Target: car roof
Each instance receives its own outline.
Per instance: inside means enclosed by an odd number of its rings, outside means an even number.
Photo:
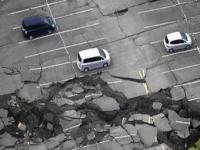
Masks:
[[[90,58],[100,56],[100,54],[98,48],[90,48],[92,49],[88,49],[80,51],[79,54],[82,59]]]
[[[24,25],[27,26],[31,26],[43,23],[46,21],[44,21],[46,18],[46,16],[42,16],[36,15],[38,16],[31,16],[24,19],[23,20]]]
[[[179,32],[175,32],[168,34],[167,37],[169,41],[172,41],[182,39],[181,33]]]

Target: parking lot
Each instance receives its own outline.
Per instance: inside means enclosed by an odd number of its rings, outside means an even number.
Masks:
[[[39,84],[34,88],[40,88],[48,86],[54,82],[64,82],[76,77],[81,77],[90,74],[94,74],[102,71],[101,78],[106,81],[112,89],[123,92],[127,98],[131,98],[142,95],[146,95],[170,87],[174,89],[178,93],[179,89],[184,89],[185,95],[189,101],[196,101],[200,100],[200,7],[200,0],[160,0],[153,2],[146,0],[142,0],[121,2],[116,2],[112,0],[107,1],[91,0],[29,0],[29,3],[25,0],[16,0],[12,2],[4,0],[0,2],[1,11],[0,34],[0,52],[1,50],[0,61],[1,67],[14,68],[20,71],[23,81],[36,81],[39,77]],[[92,71],[86,73],[80,72],[76,64],[78,51],[93,47],[98,47],[107,49],[111,56],[112,61],[110,67]],[[21,23],[22,19],[32,15],[45,15],[53,17],[57,26],[56,31],[52,34],[40,37],[30,40],[25,39],[21,31]],[[162,41],[166,34],[176,31],[186,32],[191,35],[193,42],[191,49],[171,53],[166,52]],[[84,148],[94,150],[105,149],[107,142],[98,143]],[[145,79],[145,83],[131,81],[131,79]],[[113,77],[112,75],[118,76],[119,78]],[[112,3],[117,4],[112,7]],[[113,141],[113,145],[117,144]]]
[[[112,65],[103,71],[102,69],[89,72],[89,74],[101,71],[111,74],[133,78],[143,78],[139,71],[145,70],[147,85],[142,85],[137,83],[115,79],[106,74],[102,76],[114,89],[122,91],[126,93],[127,97],[132,97],[146,94],[157,91],[161,88],[174,87],[184,87],[187,91],[187,95],[188,99],[198,99],[199,71],[200,62],[199,61],[199,48],[200,30],[198,18],[199,18],[199,1],[159,1],[136,6],[140,2],[133,2],[126,13],[115,10],[123,10],[125,6],[120,5],[115,8],[107,8],[107,4],[98,4],[104,8],[97,7],[98,2],[83,0],[85,1],[72,1],[62,0],[60,1],[47,1],[40,2],[32,1],[28,3],[24,1],[20,1],[20,5],[14,7],[8,4],[3,11],[5,13],[0,17],[5,21],[1,23],[1,42],[3,54],[1,57],[2,65],[7,67],[13,64],[20,66],[21,71],[27,73],[25,81],[31,79],[42,71],[42,76],[37,87],[46,86],[54,82],[65,81],[75,77],[82,76],[86,74],[79,71],[76,64],[77,53],[81,50],[93,47],[101,47],[106,49],[111,53]],[[57,28],[55,33],[31,40],[28,40],[23,37],[21,30],[21,22],[24,17],[37,14],[51,16],[56,20]],[[175,31],[189,32],[193,39],[193,45],[191,49],[174,53],[167,53],[163,46],[163,38],[166,34]]]

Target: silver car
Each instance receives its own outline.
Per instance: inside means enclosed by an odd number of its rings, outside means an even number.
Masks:
[[[95,48],[90,48],[92,49],[83,50],[78,53],[77,64],[77,65],[81,72],[82,71],[87,72],[87,71],[99,68],[106,67],[109,65],[110,65],[110,58],[109,54],[105,49]]]
[[[183,49],[187,49],[191,47],[192,43],[192,40],[189,34],[188,33],[178,32],[174,32],[172,33],[171,33],[165,36],[164,40],[162,41],[164,41],[164,45],[168,53],[169,52],[173,52],[177,50]]]

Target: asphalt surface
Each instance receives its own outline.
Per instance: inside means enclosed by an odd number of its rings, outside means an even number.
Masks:
[[[136,91],[134,92],[125,92],[128,97],[133,97],[150,93],[166,87],[185,87],[188,100],[199,99],[199,68],[200,64],[199,60],[199,24],[198,20],[199,16],[199,2],[190,0],[186,1],[176,0],[178,1],[154,1],[156,2],[140,1],[117,2],[109,1],[68,1],[62,0],[60,1],[48,1],[48,4],[44,1],[22,1],[16,2],[6,1],[1,1],[1,41],[1,65],[5,67],[9,67],[14,64],[20,66],[21,72],[29,70],[31,74],[36,74],[40,72],[42,66],[42,76],[38,86],[46,86],[53,82],[65,81],[76,76],[83,76],[86,74],[80,72],[76,65],[77,53],[81,50],[93,47],[100,47],[105,48],[111,53],[112,65],[108,68],[104,70],[96,70],[89,73],[93,73],[101,71],[119,75],[124,77],[139,78],[143,78],[141,71],[146,73],[146,82],[144,85],[123,81],[116,79],[107,79],[114,89],[124,91]],[[22,19],[25,17],[36,14],[53,16],[57,25],[57,31],[53,34],[31,40],[31,41],[24,39],[20,28]],[[193,39],[193,44],[191,49],[170,54],[165,51],[162,40],[166,34],[175,31],[189,32]],[[124,10],[128,7],[128,11]]]
[[[107,0],[102,1],[98,0],[36,0],[14,0],[0,0],[0,54],[1,73],[4,73],[5,67],[13,73],[20,72],[22,81],[31,81],[36,78],[40,77],[38,83],[34,88],[40,88],[49,86],[52,82],[63,82],[73,78],[102,72],[101,78],[106,81],[112,89],[123,92],[127,98],[131,98],[142,95],[147,95],[169,87],[174,89],[183,88],[188,101],[200,101],[200,95],[200,28],[199,24],[200,14],[200,0],[159,0],[152,2],[145,0],[129,0],[125,1]],[[111,65],[107,68],[91,71],[87,73],[80,72],[76,64],[77,54],[81,50],[93,47],[99,47],[107,49],[111,56],[112,61]],[[24,38],[21,31],[21,22],[23,18],[32,15],[45,15],[52,16],[56,23],[57,27],[56,31],[52,34],[30,40]],[[162,42],[165,35],[176,31],[187,32],[192,36],[193,44],[190,49],[185,50],[174,53],[167,53]],[[1,88],[11,89],[10,84],[6,84],[6,79],[1,77]],[[130,79],[144,79],[145,83],[135,82],[131,82]],[[123,78],[127,78],[127,80],[111,76],[115,75]],[[2,90],[1,95],[6,94]]]

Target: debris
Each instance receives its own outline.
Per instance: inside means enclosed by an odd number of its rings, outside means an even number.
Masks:
[[[173,87],[175,88],[171,88],[170,92],[172,97],[172,100],[177,101],[184,99],[186,96],[183,88],[181,87]]]
[[[92,130],[88,135],[87,133],[87,138],[89,141],[94,139],[96,137],[94,132]]]
[[[149,147],[152,146],[156,141],[157,143],[157,130],[156,128],[149,125],[144,124],[140,127],[142,128],[139,128],[138,132],[142,142],[146,145],[145,146]]]
[[[158,111],[162,108],[162,103],[158,102],[153,102],[152,108],[155,110],[159,110]]]
[[[119,110],[119,108],[120,110],[119,105],[116,100],[110,97],[104,96],[101,97],[97,99],[94,99],[93,102],[94,103],[98,105],[101,109],[103,111],[110,111]]]
[[[177,131],[186,130],[190,125],[190,119],[188,118],[183,118],[178,115],[175,111],[169,110],[168,111],[168,117],[170,124],[170,125],[172,128],[173,129]]]
[[[200,126],[200,120],[192,119],[192,125],[195,129],[196,128]]]
[[[10,133],[5,132],[4,134],[0,135],[0,145],[5,146],[14,146],[16,144],[17,140],[17,139],[9,134]]]
[[[160,131],[167,132],[172,130],[172,128],[170,127],[168,119],[164,116],[160,115],[160,116],[157,115],[152,117],[155,125],[158,130]]]
[[[6,118],[8,114],[8,111],[5,109],[1,108],[0,111],[0,118]]]
[[[19,122],[17,127],[22,131],[25,131],[26,129],[26,125],[20,122]]]
[[[73,86],[72,93],[79,94],[85,91],[84,90],[80,85],[81,84],[74,84]]]

